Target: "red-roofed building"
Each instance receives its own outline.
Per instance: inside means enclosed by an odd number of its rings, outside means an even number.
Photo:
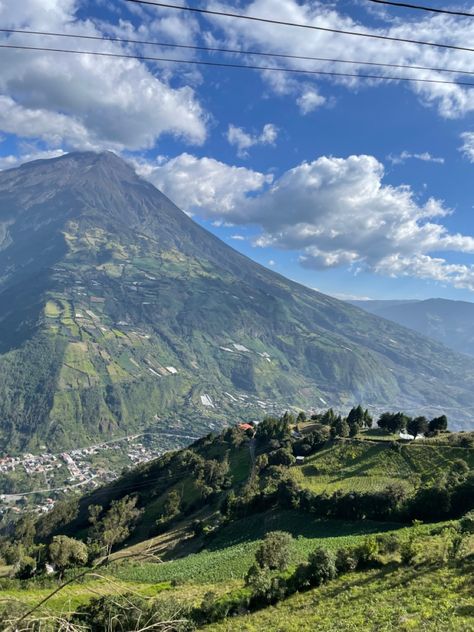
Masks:
[[[242,423],[238,425],[238,428],[243,431],[252,430],[254,430],[254,427],[250,424],[246,423]]]

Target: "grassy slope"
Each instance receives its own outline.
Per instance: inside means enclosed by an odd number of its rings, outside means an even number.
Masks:
[[[197,604],[207,591],[224,592],[240,585],[254,558],[254,554],[260,540],[267,530],[281,529],[290,532],[295,537],[291,559],[292,566],[302,561],[318,546],[335,549],[360,543],[367,534],[379,533],[397,529],[402,536],[409,532],[409,528],[398,529],[396,524],[370,522],[358,523],[339,521],[318,521],[292,511],[282,511],[256,515],[236,522],[220,531],[216,537],[209,539],[206,550],[162,563],[157,563],[142,561],[117,563],[101,571],[102,578],[92,577],[78,583],[74,583],[48,603],[44,611],[67,612],[97,596],[115,593],[133,592],[154,597],[163,591],[166,596],[172,595],[177,599],[189,600]],[[13,580],[2,585],[2,598],[18,600],[28,604],[37,603],[55,587],[54,581],[49,588],[38,585],[33,581],[25,585]],[[159,543],[154,541],[154,552],[160,553]],[[172,581],[178,584],[174,587],[170,586]],[[147,543],[143,543],[143,549],[147,549]],[[166,534],[161,541],[166,542]]]
[[[472,578],[474,571],[473,561],[461,569],[443,568],[404,568],[393,571],[387,568],[342,576],[335,581],[310,592],[294,596],[274,606],[251,615],[236,618],[205,628],[210,632],[230,632],[238,629],[244,632],[258,632],[262,630],[285,632],[471,632],[474,628],[474,597],[472,591]]]

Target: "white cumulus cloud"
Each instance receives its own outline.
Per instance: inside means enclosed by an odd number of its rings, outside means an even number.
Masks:
[[[384,183],[384,165],[371,155],[355,155],[344,158],[322,156],[311,162],[304,162],[285,172],[277,179],[246,169],[229,166],[209,158],[197,158],[188,154],[183,154],[152,169],[147,177],[186,210],[227,225],[251,225],[260,227],[260,234],[254,241],[255,246],[279,248],[299,252],[301,266],[313,269],[351,267],[393,276],[411,276],[443,282],[474,290],[474,266],[450,263],[440,253],[474,253],[474,237],[449,231],[442,221],[453,212],[440,200],[430,198],[421,203],[409,185],[394,186]]]
[[[195,144],[202,144],[207,136],[207,117],[191,86],[172,87],[168,74],[160,78],[143,63],[135,60],[12,50],[3,50],[0,60],[0,130],[25,138],[40,138],[52,146],[64,145],[83,148],[143,149],[152,147],[162,134],[169,133]],[[79,0],[24,0],[20,2],[0,1],[0,21],[3,26],[98,36],[105,32],[90,20],[78,18]],[[58,40],[37,37],[34,41],[21,34],[1,34],[0,43],[59,46]],[[100,44],[100,50],[116,53],[135,51],[121,44],[108,42]]]
[[[196,213],[205,218],[213,218],[224,219],[237,207],[244,203],[248,195],[259,191],[267,184],[272,182],[272,175],[267,175],[242,167],[232,166],[208,157],[199,158],[188,153],[184,153],[168,160],[160,158],[156,163],[142,161],[135,164],[139,174],[148,179],[182,209],[191,214]]]
[[[297,103],[302,114],[306,115],[310,113],[319,107],[323,106],[327,101],[325,97],[321,95],[313,88],[306,88],[297,99]]]
[[[330,60],[335,60],[456,69],[461,73],[474,71],[474,57],[471,52],[345,35],[322,31],[308,31],[298,28],[285,28],[262,22],[253,22],[251,29],[245,20],[222,20],[210,18],[214,29],[222,32],[222,40],[227,46],[247,50],[258,50],[280,54],[322,58],[315,67],[315,61],[279,58],[266,58],[266,66],[306,69],[327,72],[383,75],[391,78],[415,75],[421,79],[447,81],[466,80],[463,74],[448,74],[435,70],[406,71],[398,67],[372,67],[356,63],[345,64]],[[393,13],[377,12],[379,26],[374,26],[373,15],[360,13],[356,20],[344,11],[344,3],[302,2],[298,0],[253,0],[241,8],[241,12],[251,16],[269,16],[273,19],[327,28],[412,40],[444,43],[459,47],[472,48],[472,22],[455,16],[414,13],[411,17],[396,18]],[[398,89],[412,90],[423,105],[436,107],[440,115],[446,118],[460,117],[474,111],[474,89],[457,85],[411,82],[398,84]],[[269,71],[263,74],[269,86],[278,94],[293,94],[303,114],[311,101],[315,104],[315,97],[305,97],[300,85],[308,79],[300,79],[281,73]],[[368,89],[381,84],[379,80],[324,76],[323,80],[359,90],[365,85]],[[210,3],[211,7],[227,10],[236,9],[229,3],[215,1]],[[261,59],[249,56],[249,61],[261,63]],[[314,83],[319,80],[315,74]]]
[[[229,143],[230,144],[237,147],[237,152],[239,156],[244,157],[248,155],[248,149],[257,145],[274,145],[278,136],[278,128],[274,125],[270,123],[265,124],[260,134],[253,134],[246,132],[243,128],[235,126],[231,124],[229,125],[226,136]]]

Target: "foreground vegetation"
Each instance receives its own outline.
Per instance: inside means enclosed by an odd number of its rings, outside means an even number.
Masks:
[[[206,627],[209,632],[232,632],[237,629],[247,632],[259,632],[263,630],[276,630],[288,632],[353,632],[358,629],[367,632],[410,632],[414,631],[435,632],[473,632],[474,602],[472,595],[472,579],[474,567],[472,563],[458,568],[449,567],[435,568],[392,568],[372,569],[352,574],[345,574],[332,583],[295,596],[253,614],[246,615]]]
[[[296,419],[287,413],[279,419],[267,418],[256,427],[239,427],[202,438],[187,449],[172,453],[124,475],[120,480],[80,500],[61,503],[44,517],[25,516],[4,535],[0,547],[7,576],[1,580],[3,619],[22,630],[115,631],[149,629],[182,632],[207,625],[216,630],[241,628],[279,630],[469,630],[474,618],[467,588],[472,579],[474,548],[474,444],[472,434],[446,432],[447,418],[411,419],[401,413],[383,414],[375,427],[368,412],[357,406],[344,419],[332,411],[307,419],[303,412]],[[397,432],[408,428],[425,434],[423,439],[409,442],[397,439]],[[429,594],[439,602],[436,608],[429,608]],[[430,592],[430,583],[441,581],[445,583]],[[376,589],[377,599],[367,598]]]

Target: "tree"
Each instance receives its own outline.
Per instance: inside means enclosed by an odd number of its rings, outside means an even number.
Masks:
[[[367,408],[364,412],[364,426],[368,428],[371,428],[373,424],[373,419],[368,410]]]
[[[283,448],[281,448],[273,452],[269,453],[268,457],[268,461],[270,465],[282,465],[288,467],[292,465],[297,461],[290,450]]]
[[[356,437],[360,430],[360,426],[357,424],[354,423],[349,425],[349,436],[351,437]]]
[[[322,416],[320,422],[324,425],[326,425],[331,426],[334,421],[336,420],[336,416],[333,409],[329,408]]]
[[[353,407],[350,411],[347,417],[347,422],[350,426],[355,425],[360,427],[358,428],[362,428],[364,424],[364,411],[360,405],[356,406],[358,407]]]
[[[428,430],[428,421],[425,416],[420,416],[409,420],[407,423],[407,432],[415,438],[420,434],[425,434]]]
[[[211,459],[204,461],[203,467],[202,476],[206,485],[212,488],[212,490],[217,491],[225,484],[227,476],[229,472],[229,463],[227,455],[221,462],[215,459]]]
[[[460,529],[462,533],[474,534],[474,509],[464,515],[459,522]]]
[[[290,437],[289,422],[289,417],[292,416],[285,413],[285,415],[279,419],[268,417],[263,420],[257,427],[255,437],[259,443],[266,443],[273,439],[274,440],[281,441]]]
[[[182,499],[180,492],[176,489],[172,489],[168,494],[164,503],[162,512],[161,521],[170,520],[176,516],[180,512]]]
[[[429,423],[429,431],[432,433],[437,433],[442,431],[446,431],[448,427],[448,420],[446,415],[440,415],[442,416],[431,419]]]
[[[297,417],[296,422],[299,423],[297,424],[306,422],[306,415],[304,411],[300,411]]]
[[[382,429],[392,434],[401,432],[401,431],[406,429],[408,421],[411,419],[400,412],[394,413],[386,412],[382,414],[376,424]]]
[[[105,554],[109,555],[114,545],[124,541],[130,534],[132,526],[138,518],[141,512],[136,506],[137,498],[135,497],[126,496],[121,499],[113,501],[108,509],[100,520],[97,506],[92,506],[89,511],[90,515],[89,519],[93,525],[92,536],[105,550]]]
[[[331,425],[331,435],[334,437],[348,437],[350,429],[348,424],[345,419],[344,419],[339,415],[333,422]]]
[[[66,569],[86,564],[88,557],[88,550],[86,545],[81,541],[62,535],[54,537],[48,548],[48,556],[50,561],[59,573],[59,576],[62,577]]]
[[[410,509],[412,517],[425,521],[433,521],[446,519],[451,508],[451,498],[450,491],[443,486],[434,486],[432,487],[421,487],[417,492],[412,500]]]
[[[15,526],[14,536],[14,540],[21,543],[26,547],[30,547],[33,543],[36,535],[36,525],[35,520],[32,514],[28,513],[21,517],[18,521]]]
[[[15,575],[19,579],[29,579],[36,573],[37,563],[35,559],[29,556],[23,556],[19,562],[17,570]]]
[[[290,560],[290,549],[293,538],[288,532],[276,531],[267,534],[257,550],[255,556],[257,564],[260,568],[277,569],[281,571],[286,569]]]

